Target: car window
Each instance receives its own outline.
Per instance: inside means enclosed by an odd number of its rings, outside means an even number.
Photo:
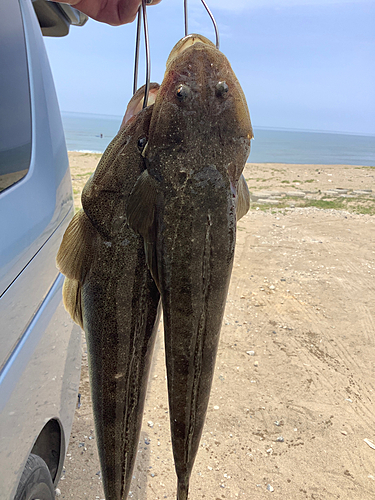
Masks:
[[[31,112],[28,74],[25,41],[19,3],[13,0],[0,1],[0,131],[0,192],[7,188],[24,177],[29,169],[31,153]]]

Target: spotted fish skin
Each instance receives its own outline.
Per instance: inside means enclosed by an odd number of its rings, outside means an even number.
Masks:
[[[131,230],[125,221],[125,208],[131,189],[144,168],[140,145],[147,136],[152,112],[152,105],[139,112],[128,121],[106,150],[95,172],[86,185],[82,194],[83,209],[73,218],[64,236],[57,258],[58,267],[67,276],[64,286],[64,302],[73,319],[84,328],[87,341],[90,381],[95,427],[95,433],[99,454],[103,484],[106,500],[125,500],[128,496],[137,451],[147,385],[154,344],[160,316],[160,294],[146,264],[143,240]],[[135,96],[131,102],[137,101],[140,96]]]
[[[147,168],[137,181],[128,202],[127,215],[130,226],[144,238],[147,262],[162,296],[171,433],[176,472],[178,477],[177,500],[188,499],[189,480],[199,444],[208,405],[222,320],[232,268],[235,247],[237,191],[239,180],[250,150],[252,131],[249,114],[243,92],[226,58],[204,37],[192,35],[196,40],[183,40],[174,48],[168,61],[165,76],[155,101],[149,132],[148,142],[143,154]]]

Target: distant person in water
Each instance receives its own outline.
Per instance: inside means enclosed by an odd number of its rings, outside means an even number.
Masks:
[[[96,20],[105,23],[116,26],[133,22],[137,14],[138,9],[141,4],[141,0],[58,0],[59,2],[68,4],[78,9],[83,13]],[[161,0],[145,0],[148,5],[152,4],[154,5],[160,3]]]

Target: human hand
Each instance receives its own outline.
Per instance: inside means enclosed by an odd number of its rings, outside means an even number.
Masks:
[[[115,26],[133,22],[137,14],[139,6],[142,4],[141,0],[58,0],[59,2],[68,4],[78,9],[83,13],[96,20],[102,22]],[[145,0],[148,5],[152,4],[154,5],[160,3],[161,0]]]

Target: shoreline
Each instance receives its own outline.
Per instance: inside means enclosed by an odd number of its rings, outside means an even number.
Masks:
[[[359,165],[331,164],[298,164],[276,163],[246,163],[244,173],[251,195],[251,209],[287,208],[295,208],[314,206],[318,208],[328,208],[366,214],[375,215],[375,167]],[[75,152],[68,152],[72,178],[75,205],[77,210],[81,208],[80,194],[90,175],[94,172],[103,153]]]
[[[316,166],[335,167],[344,167],[367,168],[375,168],[375,161],[373,165],[352,164],[336,163],[313,163],[309,162],[305,163],[297,162],[283,162],[251,161],[247,161],[246,164],[249,165],[282,165],[305,166],[312,167]],[[84,154],[103,155],[105,152],[90,150],[68,150],[68,155],[80,154]]]

